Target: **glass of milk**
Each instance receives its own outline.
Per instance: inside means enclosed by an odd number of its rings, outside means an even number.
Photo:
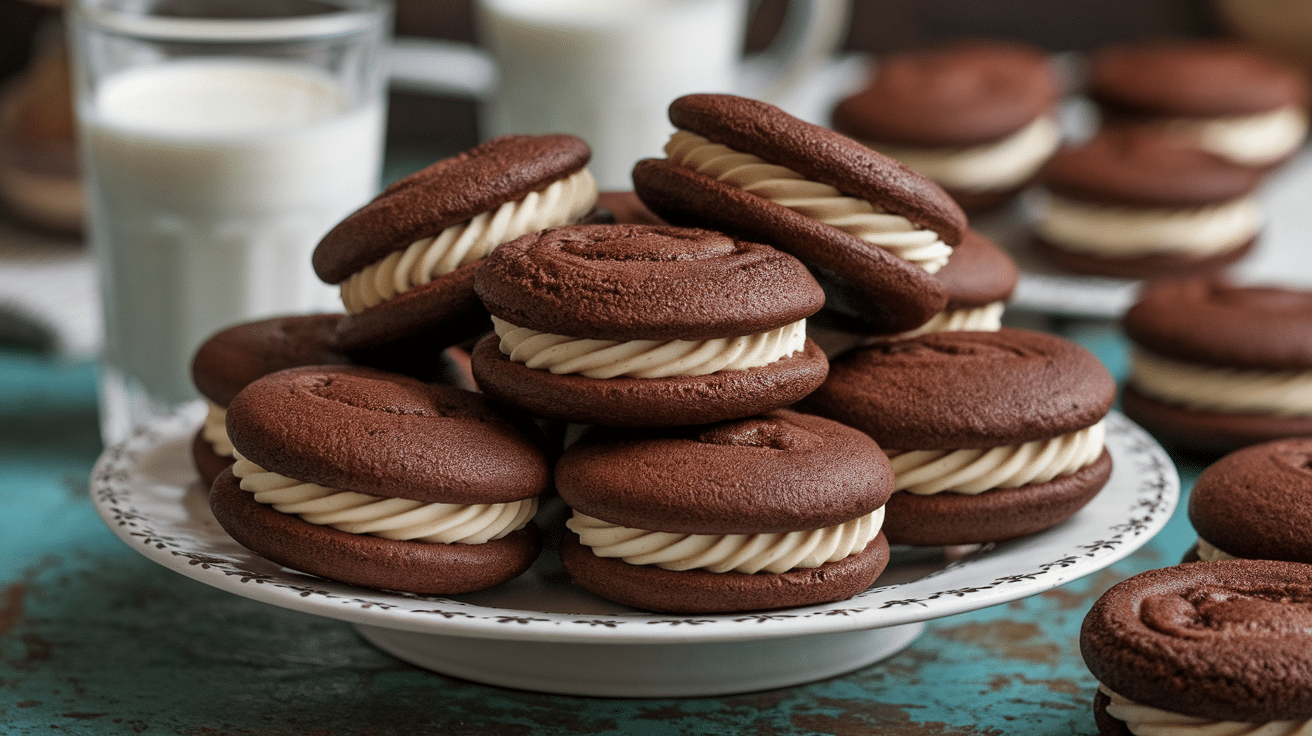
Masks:
[[[101,428],[106,445],[126,438],[141,422],[197,397],[188,372],[192,355],[201,342],[223,326],[273,315],[341,310],[336,290],[318,281],[311,267],[311,252],[324,233],[375,194],[380,181],[385,111],[385,46],[391,34],[392,6],[387,0],[74,0],[68,12],[74,60],[77,114],[88,208],[87,231],[101,268],[106,337],[101,367]]]

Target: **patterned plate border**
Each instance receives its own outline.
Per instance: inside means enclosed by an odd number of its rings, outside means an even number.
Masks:
[[[872,588],[848,600],[824,605],[759,613],[688,616],[639,612],[611,605],[608,612],[598,613],[596,598],[576,608],[591,613],[562,613],[574,600],[589,597],[556,576],[545,584],[511,582],[501,601],[493,591],[458,597],[415,596],[345,585],[281,568],[242,548],[223,532],[207,511],[199,485],[182,479],[194,476],[186,449],[199,421],[201,408],[193,405],[143,427],[130,439],[105,451],[95,465],[89,486],[93,501],[106,525],[125,543],[156,563],[212,586],[275,605],[342,620],[407,631],[483,638],[613,643],[723,641],[861,630],[923,621],[1003,603],[1051,589],[1109,566],[1148,542],[1165,524],[1177,505],[1179,477],[1168,455],[1146,432],[1119,413],[1109,414],[1107,440],[1115,468],[1106,488],[1077,516],[1050,530],[1012,542],[985,545],[916,579]],[[887,578],[905,558],[896,551]]]

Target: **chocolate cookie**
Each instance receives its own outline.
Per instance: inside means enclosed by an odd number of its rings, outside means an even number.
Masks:
[[[1100,732],[1109,736],[1127,727],[1134,732],[1188,722],[1191,728],[1231,733],[1250,732],[1271,721],[1295,721],[1285,733],[1312,718],[1312,566],[1297,563],[1255,560],[1226,560],[1150,570],[1115,585],[1096,601],[1082,623],[1080,646],[1084,661],[1101,685],[1094,711]]]
[[[495,250],[477,271],[476,291],[492,315],[497,334],[483,338],[471,354],[474,377],[487,395],[541,417],[608,426],[665,426],[706,423],[756,414],[794,402],[822,383],[828,365],[821,350],[805,338],[805,319],[821,307],[824,293],[797,259],[772,248],[709,231],[665,226],[621,225],[578,225],[529,234]]]
[[[1101,489],[1111,473],[1111,459],[1103,445],[1103,418],[1113,403],[1116,383],[1096,357],[1075,343],[1048,334],[1005,328],[997,332],[939,332],[853,350],[834,360],[826,382],[798,406],[862,430],[887,451],[895,470],[897,491],[888,503],[885,530],[892,544],[943,545],[999,541],[1046,529],[1075,513]]]
[[[937,275],[947,290],[949,299],[943,314],[952,314],[994,306],[1000,319],[1001,308],[1011,296],[1019,277],[1019,269],[1009,254],[995,243],[977,231],[968,230],[946,265]],[[992,320],[976,320],[965,318],[961,323],[968,326],[959,329],[973,329],[977,331],[993,331],[1001,326]],[[988,324],[989,330],[980,326]]]
[[[340,365],[352,362],[336,343],[336,328],[342,314],[316,314],[278,317],[238,324],[219,331],[202,343],[193,357],[191,369],[192,382],[208,403],[208,416],[193,440],[192,456],[204,486],[209,487],[221,471],[232,463],[232,446],[225,429],[226,407],[240,390],[262,376],[287,368],[314,365]]]
[[[791,253],[807,265],[826,290],[828,307],[864,321],[872,332],[899,332],[917,327],[943,308],[947,295],[932,274],[942,267],[966,228],[965,214],[937,185],[899,163],[829,129],[806,123],[767,103],[733,96],[700,94],[681,97],[670,104],[670,120],[678,129],[665,148],[668,158],[638,161],[633,173],[635,191],[656,214],[671,223],[717,229],[748,240],[767,243]]]
[[[936,274],[948,291],[949,301],[944,310],[916,329],[892,335],[867,335],[862,333],[860,324],[830,310],[823,310],[808,323],[808,333],[825,351],[827,356],[833,357],[855,346],[940,331],[997,331],[1001,326],[1003,312],[1019,278],[1019,270],[1011,256],[991,240],[974,230],[969,230],[955,248],[946,266]]]
[[[1105,128],[1087,143],[1061,149],[1044,168],[1040,179],[1048,195],[1036,225],[1037,248],[1056,264],[1074,272],[1125,278],[1150,278],[1214,270],[1238,260],[1252,248],[1262,226],[1262,210],[1254,192],[1262,180],[1262,173],[1189,146],[1156,131],[1123,127]]]
[[[313,265],[322,281],[340,285],[347,314],[339,326],[340,343],[359,360],[381,368],[412,374],[420,356],[430,356],[447,347],[490,330],[486,314],[473,291],[474,272],[481,258],[500,244],[530,232],[580,220],[593,209],[597,196],[596,183],[585,167],[591,152],[584,141],[569,135],[502,136],[395,182],[368,204],[342,221],[325,236],[314,252]]]
[[[1130,376],[1121,399],[1126,414],[1167,444],[1210,453],[1224,453],[1246,445],[1282,437],[1312,435],[1312,291],[1285,288],[1235,285],[1221,280],[1202,278],[1159,283],[1146,290],[1122,320],[1133,347]]]
[[[881,532],[882,508],[892,490],[892,470],[877,444],[855,429],[821,418],[780,409],[760,416],[712,425],[658,430],[592,430],[565,451],[556,468],[556,486],[574,512],[561,546],[561,561],[579,585],[605,598],[648,610],[701,613],[780,608],[845,599],[871,586],[888,562],[888,546]]]
[[[1312,436],[1273,441],[1244,448],[1227,455],[1205,469],[1193,485],[1188,504],[1188,517],[1199,538],[1196,549],[1200,559],[1209,561],[1234,557],[1312,563]]]
[[[1250,47],[1210,40],[1176,40],[1111,46],[1096,52],[1090,60],[1087,92],[1102,108],[1106,116],[1117,123],[1154,127],[1192,145],[1242,165],[1267,168],[1288,158],[1300,147],[1307,133],[1307,86],[1298,68]]]
[[[451,594],[486,588],[519,575],[534,561],[541,544],[532,522],[538,495],[550,485],[550,468],[540,449],[478,394],[363,367],[298,367],[261,377],[242,390],[229,405],[227,423],[238,461],[215,480],[210,505],[220,524],[236,541],[281,565],[347,583],[424,594]]]
[[[832,128],[904,163],[942,186],[967,212],[977,212],[1001,204],[1029,182],[1062,141],[1054,111],[1061,89],[1047,54],[1039,48],[1001,41],[971,40],[928,49],[888,54],[878,59],[866,87],[840,101],[831,114]]]

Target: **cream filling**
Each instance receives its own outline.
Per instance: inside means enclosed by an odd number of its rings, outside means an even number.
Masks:
[[[1140,392],[1167,403],[1181,405],[1192,409],[1238,413],[1254,413],[1281,416],[1312,416],[1312,371],[1265,371],[1256,369],[1220,368],[1177,361],[1137,348],[1132,353],[1130,381]]]
[[[1199,558],[1203,561],[1213,561],[1238,558],[1218,548],[1200,537],[1198,538],[1196,550]]]
[[[997,332],[1002,328],[1002,316],[1005,310],[1006,302],[998,301],[981,306],[954,310],[946,310],[935,315],[928,321],[916,329],[892,335],[872,336],[863,339],[861,345],[871,345],[886,342],[890,340],[907,338],[935,332],[968,331]]]
[[[1170,119],[1160,125],[1173,135],[1188,138],[1205,150],[1237,163],[1256,166],[1271,164],[1284,158],[1301,146],[1308,131],[1308,118],[1306,113],[1297,106],[1289,106],[1271,112],[1248,116],[1235,116],[1208,120],[1190,119]]]
[[[234,449],[226,430],[226,409],[207,399],[207,413],[201,428],[201,437],[211,445],[215,454],[224,457],[233,457]]]
[[[1261,723],[1256,722],[1220,721],[1185,715],[1137,703],[1109,690],[1105,685],[1100,684],[1098,689],[1112,699],[1106,708],[1107,714],[1126,723],[1128,730],[1137,736],[1312,736],[1312,720],[1284,720]]]
[[[868,144],[880,152],[897,159],[910,168],[948,188],[968,192],[994,191],[1017,186],[1028,180],[1052,155],[1061,143],[1061,132],[1058,123],[1050,116],[1041,116],[1019,131],[999,141],[966,148],[927,148],[892,146],[880,143]]]
[[[340,284],[341,296],[346,313],[357,313],[483,257],[497,246],[526,234],[577,221],[593,209],[598,195],[597,185],[591,173],[585,168],[519,200],[505,203],[468,221],[446,228],[434,236],[420,239],[353,274]]]
[[[1262,225],[1260,205],[1255,197],[1247,196],[1221,204],[1192,209],[1141,208],[1076,201],[1050,194],[1036,228],[1043,240],[1067,250],[1113,258],[1126,258],[1159,253],[1205,256],[1236,248],[1257,235]]]
[[[919,228],[906,218],[887,212],[865,200],[846,196],[830,185],[807,180],[800,174],[785,167],[769,163],[755,155],[739,152],[687,131],[677,130],[664,148],[670,162],[709,176],[836,228],[883,249],[932,273],[937,273],[946,263],[953,250],[934,231]]]
[[[501,538],[523,527],[532,519],[537,507],[537,497],[501,504],[457,504],[431,503],[339,490],[296,480],[263,469],[237,453],[233,471],[242,489],[253,493],[255,500],[283,513],[296,515],[309,523],[327,526],[352,534],[366,534],[394,540],[440,543],[478,544]]]
[[[947,491],[970,495],[976,495],[992,489],[1017,487],[1033,483],[1043,483],[1078,470],[1095,462],[1104,450],[1105,424],[1100,421],[1089,427],[1060,437],[992,448],[951,450],[910,451],[889,455],[895,477],[895,491],[904,490],[917,495],[929,495]]]
[[[493,316],[493,326],[500,339],[500,351],[514,361],[533,369],[546,370],[554,374],[578,374],[590,378],[610,378],[622,376],[637,378],[658,378],[678,376],[699,376],[727,370],[741,370],[768,365],[805,349],[805,319],[768,332],[745,336],[691,341],[681,340],[640,340],[624,341],[576,338],[546,333],[518,327]]]
[[[878,534],[883,524],[884,510],[882,506],[868,514],[839,525],[806,531],[752,534],[692,534],[650,531],[611,524],[577,512],[565,523],[596,556],[608,558],[618,558],[633,565],[651,565],[670,570],[703,569],[712,572],[781,573],[800,568],[814,568],[861,552]]]

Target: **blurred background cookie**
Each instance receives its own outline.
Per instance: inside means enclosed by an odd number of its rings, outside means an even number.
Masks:
[[[85,206],[77,151],[68,53],[62,44],[54,44],[38,53],[22,74],[6,82],[0,89],[0,203],[21,220],[40,227],[67,233],[81,233]]]
[[[1219,269],[1244,257],[1254,246],[1264,223],[1263,209],[1256,195],[1263,176],[1258,170],[1230,162],[1155,131],[1122,127],[1102,129],[1091,141],[1059,149],[1039,176],[1045,194],[1034,227],[1036,245],[1044,257],[1075,273],[1126,278],[1148,278]]]
[[[1056,108],[1061,91],[1057,74],[1044,50],[1023,44],[981,39],[964,41],[929,49],[889,54],[878,58],[867,87],[841,100],[830,116],[832,128],[902,162],[940,185],[969,213],[981,211],[1003,203],[1025,186],[1061,143],[1062,136]]]
[[[1227,41],[1193,41],[1175,40],[1116,45],[1101,49],[1091,56],[1087,92],[1100,106],[1107,122],[1148,126],[1235,163],[1268,168],[1289,159],[1302,145],[1308,132],[1308,98],[1306,81],[1296,67],[1254,48]]]
[[[1283,437],[1312,435],[1312,292],[1300,289],[1237,285],[1208,278],[1159,283],[1147,290],[1122,321],[1132,345],[1130,373],[1121,401],[1125,413],[1165,443],[1202,452],[1224,453],[1245,445]]]

